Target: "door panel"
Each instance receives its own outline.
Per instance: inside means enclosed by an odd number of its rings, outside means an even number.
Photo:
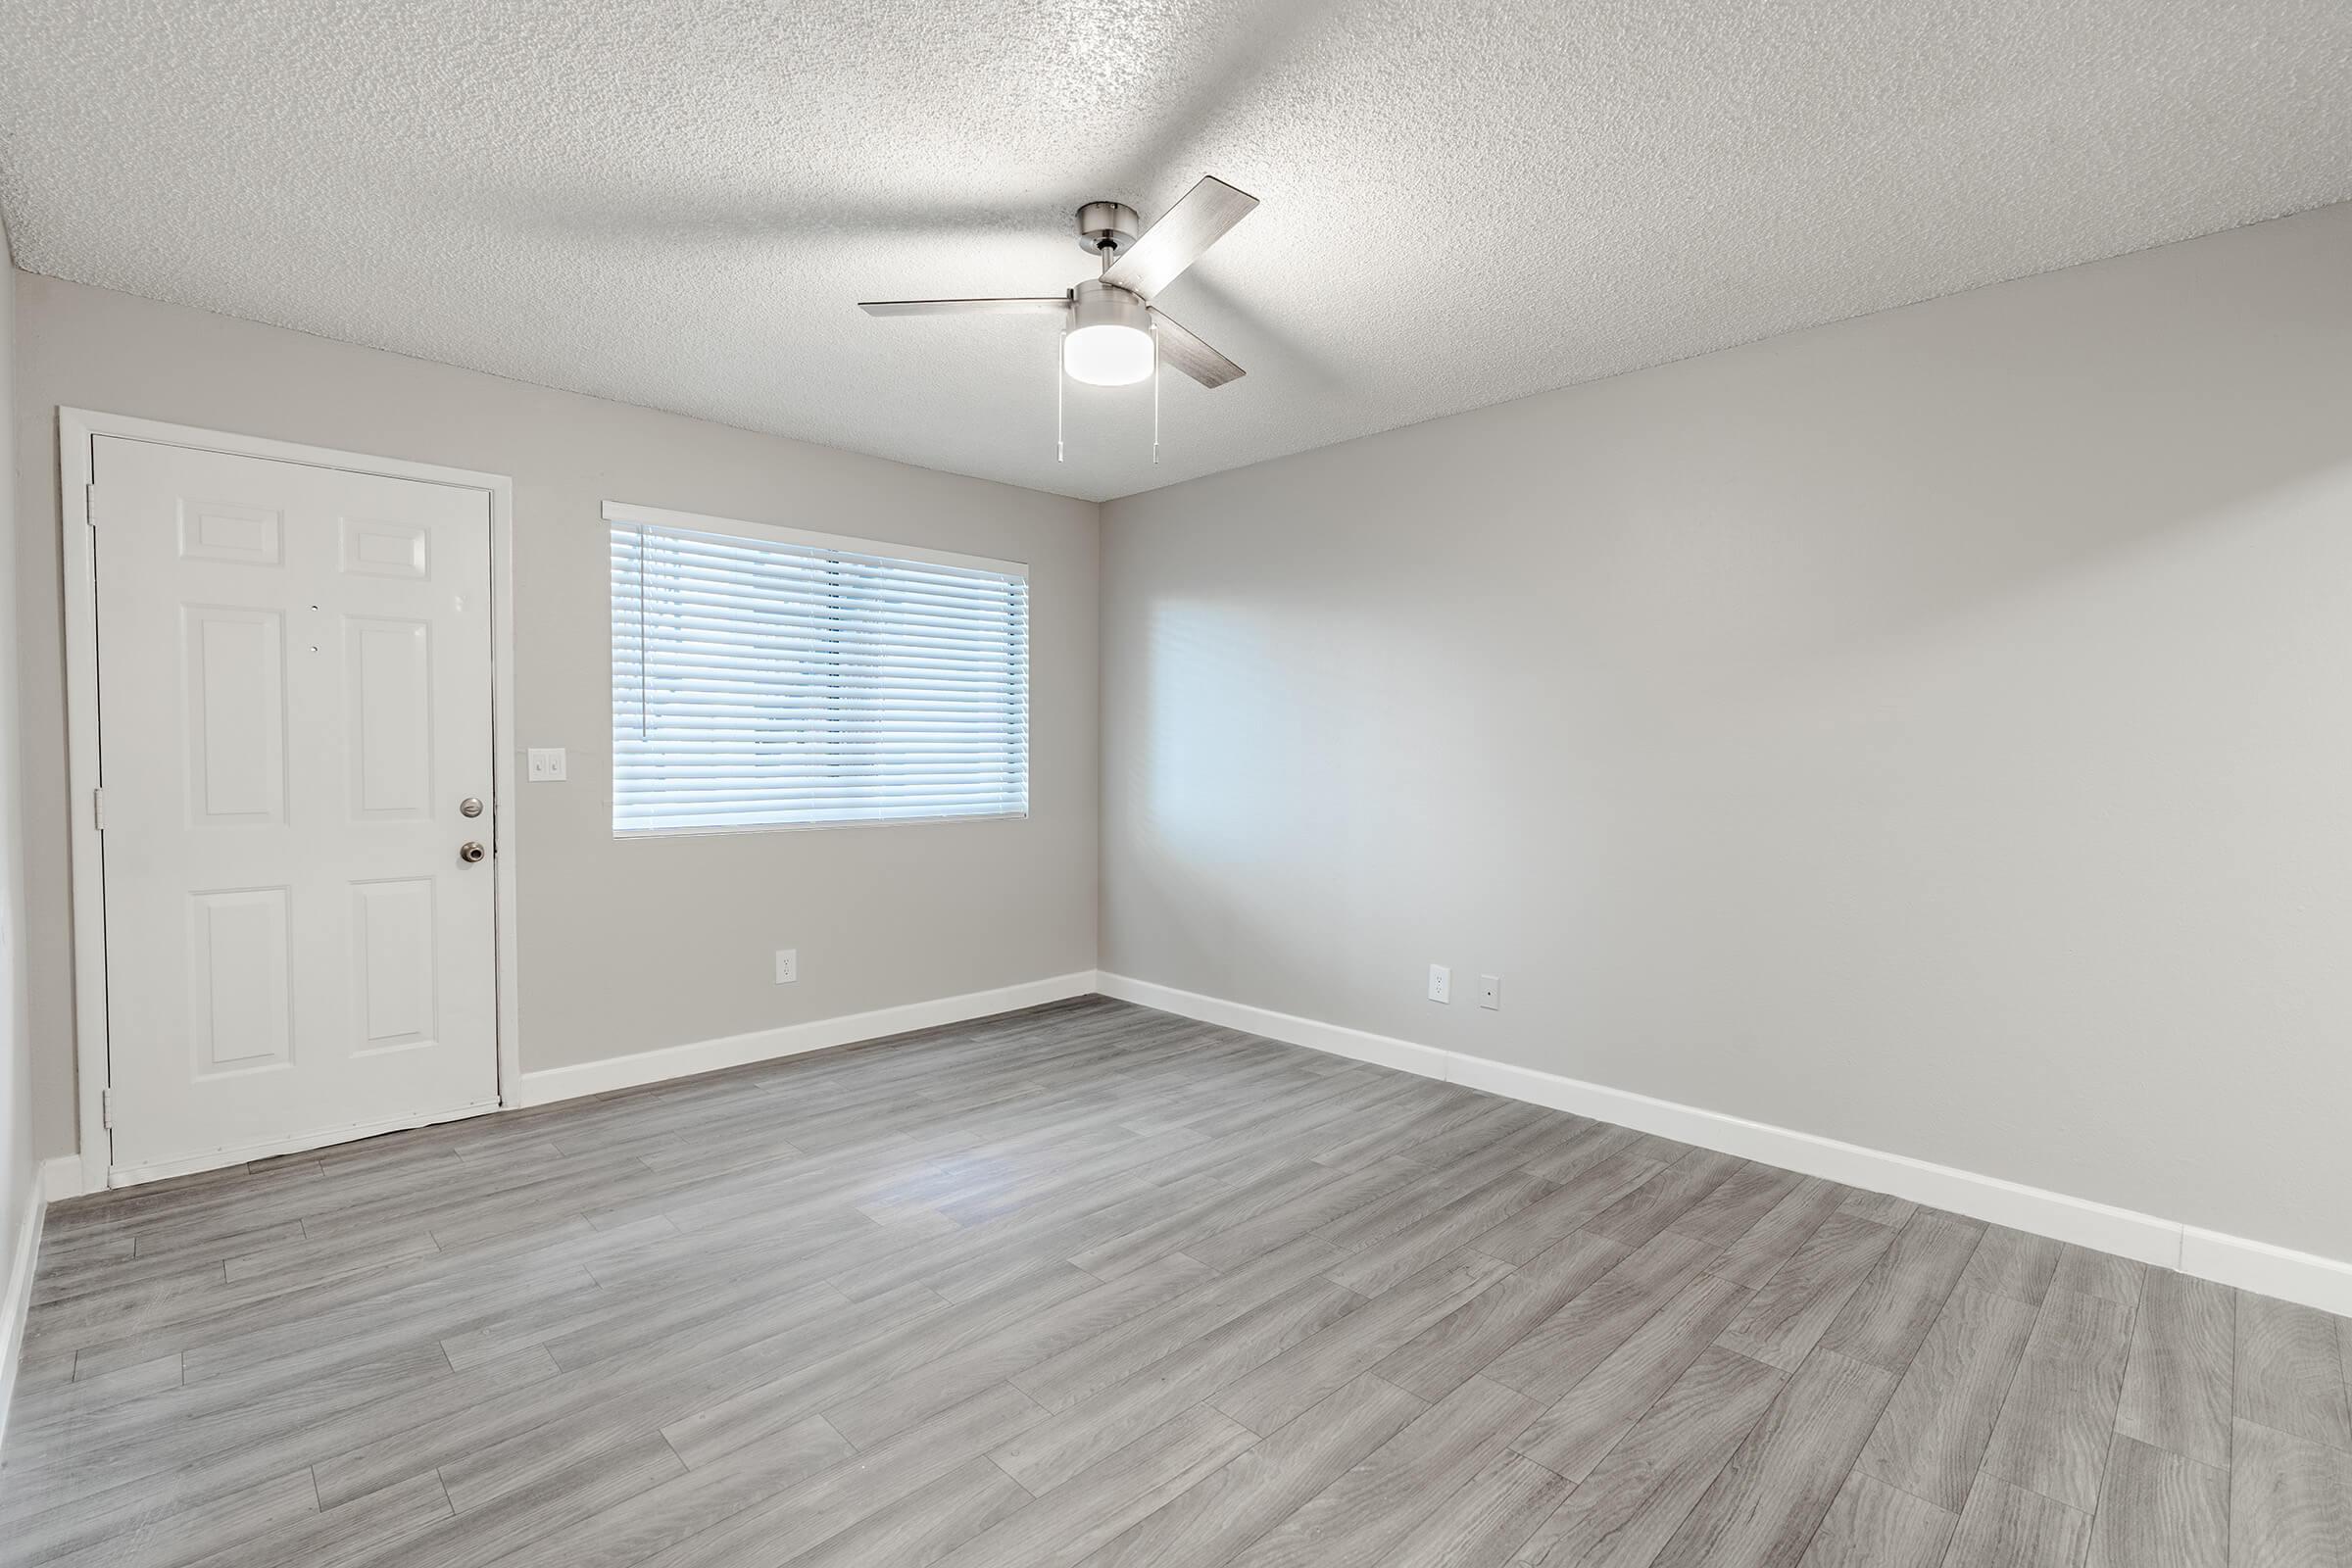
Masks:
[[[351,661],[349,739],[354,817],[364,819],[425,818],[431,814],[432,726],[428,624],[420,621],[397,621],[353,617],[345,621],[342,641]]]
[[[283,822],[285,735],[282,615],[273,611],[192,605],[182,609],[182,659],[187,677],[187,725],[190,821],[200,825],[277,824]]]
[[[183,559],[228,562],[276,567],[281,560],[283,514],[273,510],[185,499],[179,503],[180,552]]]
[[[354,1042],[355,1049],[371,1050],[429,1043],[434,1025],[434,885],[428,877],[360,884],[353,886],[355,1016],[361,1024]]]
[[[190,899],[189,1015],[195,1073],[199,1078],[291,1062],[291,1012],[288,909],[290,889],[275,888],[194,894]]]
[[[93,448],[110,1059],[115,1168],[134,1173],[231,1162],[258,1151],[486,1107],[496,1102],[494,895],[490,862],[462,862],[460,845],[488,837],[491,816],[463,817],[460,801],[492,795],[488,497],[479,490],[101,436]]]

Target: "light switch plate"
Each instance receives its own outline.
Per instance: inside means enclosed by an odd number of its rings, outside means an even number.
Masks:
[[[566,757],[564,748],[533,748],[527,750],[527,774],[530,781],[561,781],[566,778]]]

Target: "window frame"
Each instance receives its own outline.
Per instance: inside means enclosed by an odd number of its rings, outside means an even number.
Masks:
[[[998,574],[1030,584],[1029,564],[885,540],[607,500],[601,510],[610,555],[612,524],[674,528],[800,547]],[[620,794],[616,777],[609,775],[607,817],[615,843],[670,838],[1016,821],[1033,815],[1032,776],[1025,757],[1022,779],[1023,809],[912,816],[843,817],[815,821],[744,823],[625,828],[614,817]],[[611,668],[616,651],[612,634],[612,605],[608,588],[607,675],[608,726],[615,710]],[[1031,686],[1025,666],[1020,695],[1020,716],[1024,735],[1033,743]],[[1023,593],[1024,660],[1034,645],[1034,610]],[[617,733],[608,728],[609,755],[617,773]]]

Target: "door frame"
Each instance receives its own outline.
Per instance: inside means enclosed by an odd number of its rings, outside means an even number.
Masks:
[[[513,696],[514,642],[511,476],[336,450],[60,406],[61,555],[66,635],[75,1054],[81,1191],[94,1192],[208,1167],[199,1159],[121,1171],[115,1166],[103,1101],[110,1074],[103,846],[95,815],[100,769],[97,588],[89,501],[96,438],[107,436],[482,491],[488,496],[491,573],[494,926],[498,1109],[516,1105],[520,1079],[516,920],[516,753]],[[300,1136],[239,1152],[254,1159],[416,1125],[409,1116],[383,1125],[340,1129],[333,1137]]]

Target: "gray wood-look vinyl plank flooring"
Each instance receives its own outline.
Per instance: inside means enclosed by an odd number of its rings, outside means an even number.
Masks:
[[[1029,1493],[987,1458],[972,1459],[932,1486],[882,1508],[798,1559],[804,1568],[860,1568],[886,1564],[896,1568],[926,1568],[1025,1508],[1033,1499]]]
[[[1942,1568],[2082,1568],[2086,1556],[2092,1522],[2088,1515],[1988,1475],[1972,1492]]]
[[[1797,1568],[1897,1381],[1893,1373],[1827,1351],[1809,1355],[1796,1370],[1656,1560],[1657,1568]]]
[[[1663,1232],[1633,1252],[1489,1365],[1484,1375],[1549,1404],[1561,1398],[1631,1337],[1690,1280],[1700,1273],[1710,1251],[1705,1245]]]
[[[1509,1173],[1352,1255],[1330,1270],[1331,1277],[1362,1296],[1377,1297],[1427,1265],[1451,1252],[1553,1190],[1551,1183],[1521,1173]]]
[[[1698,1150],[1630,1191],[1583,1227],[1592,1233],[1633,1249],[1644,1245],[1686,1215],[1733,1176],[1741,1162],[1728,1155]]]
[[[2230,1479],[2228,1473],[2118,1435],[2113,1441],[2090,1542],[2089,1568],[2227,1568],[2229,1557],[2229,1512]]]
[[[1367,1372],[1121,1534],[1086,1559],[1085,1568],[1209,1568],[1225,1563],[1340,1480],[1427,1410],[1428,1404]]]
[[[2225,1471],[2231,1465],[2231,1428],[2234,1380],[2236,1294],[2229,1288],[2173,1271],[2151,1270],[2140,1301],[2117,1424],[2119,1434]]]
[[[1981,1225],[1928,1209],[1914,1212],[1895,1231],[1894,1239],[1829,1326],[1820,1343],[1825,1348],[1899,1374],[1909,1366],[1921,1344],[1947,1301],[1983,1234]],[[1845,1208],[1839,1213],[1863,1223],[1880,1223]]]
[[[1831,1216],[1838,1213],[1851,1190],[1817,1178],[1801,1177],[1786,1195],[1734,1241],[1725,1246],[1709,1271],[1751,1288],[1761,1288]]]
[[[1857,1463],[1861,1471],[1955,1513],[1962,1510],[1977,1481],[1983,1457],[2033,1331],[2035,1309],[2014,1299],[1962,1287],[1955,1290],[1907,1369]]]
[[[1574,1232],[1474,1297],[1374,1365],[1379,1375],[1426,1400],[1435,1401],[1483,1370],[1536,1325],[1551,1317],[1628,1254],[1619,1244]]]
[[[1492,1568],[1504,1563],[1565,1497],[1572,1485],[1558,1475],[1514,1453],[1504,1452],[1409,1530],[1377,1562],[1377,1568]]]
[[[1526,1544],[1515,1560],[1526,1568],[1648,1568],[1783,1389],[1785,1378],[1777,1369],[1719,1348],[1710,1348],[1679,1379]]]
[[[629,1500],[685,1473],[685,1467],[657,1436],[608,1448],[470,1512],[428,1521],[422,1528],[333,1554],[327,1559],[337,1568],[475,1568],[593,1519],[611,1520]],[[401,1483],[369,1493],[329,1509],[321,1518],[362,1509],[370,1499],[398,1493],[414,1483]],[[440,1483],[437,1471],[418,1478]]]
[[[1888,1195],[1858,1191],[1851,1194],[1841,1205],[1841,1211],[1898,1229],[1906,1225],[1921,1205]]]
[[[1629,1155],[1613,1155],[1588,1166],[1498,1225],[1477,1237],[1473,1244],[1479,1250],[1515,1266],[1525,1265],[1571,1235],[1586,1234],[1591,1221],[1664,1169],[1656,1163]]]
[[[259,1536],[240,1539],[187,1564],[185,1568],[303,1568],[318,1564],[344,1565],[360,1561],[389,1545],[416,1541],[431,1526],[454,1517],[437,1476],[427,1473],[336,1507],[299,1517]],[[425,1558],[404,1554],[402,1561],[421,1565]]]
[[[1790,1172],[1750,1160],[1668,1226],[1684,1236],[1727,1248],[1798,1187],[1803,1178]]]
[[[1679,1292],[1540,1417],[1516,1444],[1517,1450],[1574,1481],[1582,1482],[1663,1394],[1709,1348],[1745,1305],[1753,1293],[1729,1281],[1702,1274],[1685,1283]]]
[[[1801,1568],[1936,1568],[1942,1561],[1958,1518],[1914,1496],[1857,1472],[1849,1475],[1803,1558]]]
[[[1476,1377],[1428,1409],[1231,1560],[1248,1568],[1299,1568],[1336,1562],[1376,1562],[1400,1537],[1441,1506],[1465,1483],[1500,1454],[1539,1410],[1535,1402],[1499,1385]]]
[[[1402,1346],[1508,1274],[1508,1266],[1473,1251],[1437,1263],[1246,1374],[1214,1396],[1212,1403],[1231,1418],[1260,1435],[1272,1432]],[[1330,1276],[1347,1285],[1335,1268]]]
[[[1832,1216],[1751,1298],[1744,1312],[1723,1333],[1724,1346],[1790,1372],[1798,1369],[1891,1243],[1895,1234],[1884,1226],[1839,1212]]]
[[[1729,1155],[1095,998],[690,1080],[408,1133],[57,1205],[48,1217],[0,1481],[0,1564],[91,1568],[2352,1568],[2352,1323],[2180,1275]]]
[[[1988,1227],[1960,1281],[1962,1286],[2007,1296],[2034,1306],[2042,1302],[2059,1262],[2063,1244],[1997,1225]]]
[[[819,1417],[809,1416],[762,1439],[755,1440],[654,1484],[628,1492],[622,1499],[549,1527],[529,1543],[481,1560],[454,1552],[451,1561],[437,1568],[481,1568],[481,1561],[494,1561],[502,1568],[628,1568],[696,1533],[852,1459],[857,1451]],[[556,1489],[564,1475],[578,1475],[595,1463],[590,1461],[538,1483],[539,1488]],[[471,1534],[461,1528],[450,1545],[462,1552]],[[395,1558],[366,1568],[398,1568]]]
[[[2338,1322],[2315,1309],[2250,1295],[2241,1296],[2236,1315],[2234,1412],[2239,1418],[2312,1440],[2341,1450],[2352,1451],[2352,1409],[2348,1409]]]
[[[1095,1454],[1110,1451],[1196,1404],[1214,1397],[1227,1386],[1363,1306],[1365,1299],[1319,1276],[1304,1281],[1062,1411],[1056,1420],[1031,1430],[994,1452],[995,1461],[1040,1495],[1084,1468]]]
[[[1205,1405],[1198,1406],[1099,1460],[1071,1482],[1015,1512],[942,1559],[947,1568],[1060,1568],[1080,1561],[1253,1445],[1257,1436]]]
[[[2301,1437],[2241,1419],[2235,1423],[2230,1502],[2230,1568],[2352,1568],[2352,1455]]]
[[[2086,1513],[2096,1505],[2120,1396],[2129,1343],[2131,1312],[2115,1303],[2064,1291],[2051,1291],[2043,1301],[1983,1461],[1984,1471]]]

